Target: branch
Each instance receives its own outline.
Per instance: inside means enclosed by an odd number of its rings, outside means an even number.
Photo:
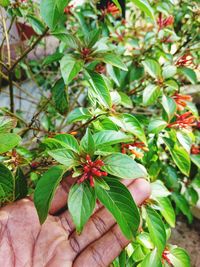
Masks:
[[[10,69],[11,72],[16,66],[17,66],[20,61],[30,53],[41,40],[46,34],[48,32],[49,28],[47,26],[46,28],[42,34],[43,35],[38,36],[38,37],[35,41],[30,47],[26,49],[24,53],[14,62]]]

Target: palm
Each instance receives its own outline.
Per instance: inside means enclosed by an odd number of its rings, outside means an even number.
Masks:
[[[121,233],[113,218],[104,207],[99,207],[86,225],[81,235],[77,235],[69,213],[66,211],[58,216],[49,215],[45,223],[41,226],[39,223],[37,214],[33,202],[27,199],[23,199],[11,205],[7,206],[0,211],[0,266],[13,267],[31,267],[29,266],[38,267],[60,267],[64,266],[67,267],[74,266],[72,267],[108,266],[111,261],[121,252],[122,248],[126,246],[128,242]],[[142,179],[138,179],[128,186],[137,204],[141,203],[148,197],[150,192],[148,183]],[[67,200],[63,199],[58,206],[60,199],[57,198],[53,203],[52,212],[56,212],[59,206]],[[59,198],[63,195],[60,193]],[[102,255],[106,255],[105,259]]]

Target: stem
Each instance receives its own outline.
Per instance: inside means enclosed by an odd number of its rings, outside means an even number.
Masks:
[[[8,76],[9,74],[8,78],[9,76],[9,88],[10,102],[10,110],[13,114],[14,112],[14,96],[13,85],[12,78],[13,80],[13,75],[12,71],[9,71]]]
[[[11,59],[10,46],[8,34],[7,29],[6,22],[2,12],[2,8],[0,11],[1,11],[1,15],[3,26],[5,36],[7,47],[8,61],[8,65],[11,66]]]

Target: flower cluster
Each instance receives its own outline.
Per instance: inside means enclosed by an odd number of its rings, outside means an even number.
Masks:
[[[177,105],[178,110],[180,111],[184,109],[187,105],[187,101],[192,101],[192,97],[189,95],[185,95],[179,94],[176,92],[172,97],[175,101]]]
[[[103,18],[106,14],[116,15],[120,13],[120,11],[117,6],[113,3],[108,2],[108,3],[106,8],[101,10]]]
[[[187,53],[185,54],[179,58],[178,59],[175,64],[177,67],[188,66],[193,66],[194,64],[193,58],[191,54],[189,53]]]
[[[191,150],[191,154],[195,154],[196,155],[200,154],[200,146],[198,146],[192,145]]]
[[[168,18],[163,19],[162,14],[163,13],[160,13],[157,20],[157,23],[159,27],[159,30],[161,30],[161,29],[166,27],[169,26],[173,25],[174,21],[174,17],[172,16],[166,17]]]
[[[77,182],[79,184],[85,181],[85,180],[89,180],[90,182],[90,186],[93,187],[94,187],[94,177],[98,177],[107,176],[107,172],[102,171],[100,170],[103,165],[104,167],[104,163],[103,161],[98,159],[93,162],[88,154],[86,157],[86,162],[83,166],[83,174]]]
[[[187,112],[181,115],[176,114],[177,119],[176,121],[169,124],[168,125],[169,128],[177,127],[178,128],[185,128],[185,129],[189,128],[193,126],[196,126],[196,122],[195,124],[196,119],[192,114],[191,112]]]
[[[169,253],[170,255],[170,251],[167,249],[165,249],[162,254],[162,259],[166,261],[167,263],[171,265],[172,264],[169,258],[168,257]]]
[[[136,148],[138,148],[146,152],[147,150],[148,152],[148,149],[143,142],[133,142],[135,143],[127,144],[122,144],[121,147],[121,151],[124,155],[125,154],[128,152],[133,153],[131,154],[135,155],[136,158],[141,158],[145,155],[143,153],[136,150]]]

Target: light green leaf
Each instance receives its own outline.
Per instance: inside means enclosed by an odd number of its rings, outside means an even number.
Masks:
[[[189,68],[183,67],[179,68],[178,67],[178,71],[186,77],[192,84],[196,84],[197,82],[197,77],[195,71]]]
[[[184,249],[180,248],[176,247],[178,248],[175,248],[171,249],[169,254],[167,256],[170,261],[174,267],[191,267],[190,258],[186,251]]]
[[[156,133],[156,134],[160,132],[164,129],[165,129],[167,125],[166,121],[160,119],[156,119],[151,121],[150,122],[148,127],[148,131],[151,133]]]
[[[172,141],[171,139],[167,138],[163,138],[163,140],[169,150],[170,154],[171,154],[172,158],[177,166],[179,168],[181,172],[187,176],[189,176],[191,164],[190,157],[186,150],[182,147]]]
[[[118,55],[110,53],[106,53],[108,54],[104,54],[102,58],[102,61],[108,64],[112,64],[111,65],[116,67],[125,71],[129,71],[128,70],[126,66]]]
[[[0,133],[0,154],[4,153],[12,149],[17,146],[20,142],[21,140],[20,136],[16,135],[18,134],[10,133]]]
[[[116,176],[120,178],[129,179],[134,179],[144,177],[146,177],[146,174],[132,158],[124,154],[118,153],[114,153],[104,158],[103,161],[105,165],[101,168],[105,171],[112,175]]]
[[[39,218],[41,225],[46,220],[51,203],[56,190],[60,182],[65,171],[65,168],[62,166],[52,166],[48,171],[44,173],[38,182],[34,193],[34,202]]]
[[[79,145],[77,141],[74,137],[75,136],[73,136],[69,134],[60,134],[56,135],[53,139],[57,141],[64,147],[66,147],[66,148],[71,150],[77,153],[79,153]]]
[[[200,155],[197,155],[191,154],[190,157],[193,163],[200,169]]]
[[[163,67],[163,71],[162,74],[164,79],[167,79],[172,77],[173,78],[177,71],[177,70],[176,66],[170,65],[166,65],[168,66]]]
[[[89,129],[87,128],[86,132],[85,134],[81,140],[80,145],[81,145],[81,149],[87,154],[89,154],[91,156],[94,154],[95,150],[95,143],[92,135]]]
[[[163,182],[160,180],[156,180],[156,181],[151,183],[151,198],[164,197],[166,197],[170,195],[171,194],[165,186]]]
[[[168,119],[169,122],[174,116],[177,109],[177,106],[175,100],[170,97],[163,95],[162,100],[162,105],[167,115]]]
[[[174,210],[170,201],[169,198],[165,197],[158,197],[157,200],[158,200],[158,204],[160,208],[160,211],[162,215],[170,226],[173,227],[175,227],[175,215]]]
[[[4,117],[0,117],[0,133],[6,133],[10,132],[10,130],[16,127],[17,123],[17,119],[16,119],[12,117],[6,116],[2,116]]]
[[[64,169],[68,170],[75,166],[76,166],[80,165],[79,158],[70,150],[66,150],[68,149],[60,148],[62,149],[57,149],[50,151],[48,151],[48,154],[52,157],[58,162],[66,166],[66,168]]]
[[[82,60],[74,58],[74,57],[68,54],[69,55],[66,55],[61,59],[60,64],[62,76],[65,83],[65,84],[69,84],[78,74],[81,70],[84,64],[84,62]]]
[[[42,0],[40,5],[40,9],[41,15],[43,19],[46,23],[51,29],[55,28],[58,23],[61,19],[63,15],[64,11],[64,9],[67,5],[69,2],[69,0]]]
[[[166,233],[164,225],[161,218],[157,212],[151,208],[150,207],[146,207],[145,209],[146,213],[146,220],[150,235],[151,238],[157,248],[159,256],[160,255],[161,255],[166,245]]]
[[[156,248],[153,251],[146,255],[146,256],[142,262],[137,266],[140,267],[151,267],[149,266],[156,267],[162,267],[162,262],[161,264],[160,256]]]
[[[109,90],[103,78],[103,76],[97,73],[87,70],[88,73],[90,77],[89,82],[92,90],[96,97],[99,101],[100,105],[101,105],[108,108],[111,107],[111,98]]]
[[[112,213],[124,235],[129,239],[133,238],[133,237],[137,230],[139,226],[140,220],[140,216],[136,205],[130,193],[126,187],[119,181],[114,178],[106,178],[105,180],[108,185],[110,189],[109,190],[105,190],[101,187],[95,185],[95,189],[97,196],[97,197],[108,210]]]
[[[68,114],[67,119],[67,123],[69,124],[79,121],[86,120],[92,118],[92,115],[87,108],[85,108],[79,107],[81,108],[76,108]]]
[[[154,12],[152,8],[147,0],[132,0],[133,3],[142,11],[148,16],[151,18],[155,21]]]
[[[90,186],[88,182],[83,182],[85,183],[77,184],[73,185],[70,190],[68,200],[68,208],[71,215],[77,231],[79,233],[81,232],[85,224],[88,220],[90,216],[91,216],[95,206],[96,200],[94,189]]]
[[[161,77],[161,68],[159,64],[156,60],[152,59],[145,59],[142,63],[145,68],[146,72],[148,72],[149,75],[156,79],[162,78]]]
[[[156,85],[152,84],[150,84],[144,89],[143,94],[143,103],[145,106],[154,104],[160,95],[161,93],[160,87]]]
[[[111,145],[123,142],[131,141],[132,139],[132,137],[126,135],[125,133],[118,131],[108,130],[104,130],[106,131],[101,131],[95,134],[94,133],[93,139],[94,137],[95,144],[97,148],[103,146]]]
[[[10,0],[0,0],[0,6],[5,7],[9,6],[10,2]]]

